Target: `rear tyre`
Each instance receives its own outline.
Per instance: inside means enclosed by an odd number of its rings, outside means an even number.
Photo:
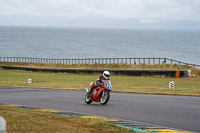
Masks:
[[[88,105],[89,104],[92,102],[91,96],[90,98],[89,93],[86,93],[85,97],[85,101]]]
[[[101,95],[100,102],[102,105],[108,104],[107,103],[109,100],[110,96],[109,92],[104,92],[104,95]]]

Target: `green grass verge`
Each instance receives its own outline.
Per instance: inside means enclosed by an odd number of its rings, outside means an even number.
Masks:
[[[192,77],[199,77],[200,75],[200,69],[192,67],[193,66],[184,65],[180,65],[174,64],[176,65],[164,64],[157,64],[151,65],[139,64],[135,65],[123,64],[75,64],[71,65],[59,64],[53,64],[35,63],[20,63],[4,62],[0,62],[0,66],[19,66],[24,67],[41,68],[56,68],[81,69],[125,69],[129,70],[134,69],[152,69],[169,70],[191,70],[192,72]]]
[[[78,117],[68,117],[46,112],[34,111],[30,109],[19,109],[17,108],[0,106],[0,116],[2,116],[6,119],[7,123],[7,133],[95,133],[104,133],[102,132],[108,133],[106,132],[113,133],[132,133],[133,131],[123,128],[117,126],[107,122],[102,122],[97,120],[93,120],[85,119]]]
[[[115,75],[111,75],[111,81],[115,92],[141,93],[154,94],[162,94],[177,95],[200,96],[200,77],[192,78],[177,78],[155,77],[146,77],[142,76],[142,77],[129,76]],[[0,69],[0,85],[3,86],[14,86],[18,87],[37,88],[60,89],[83,90],[84,90],[85,87],[89,87],[89,83],[92,81],[94,82],[100,74],[79,74],[57,73],[52,73],[36,72],[32,72],[12,70],[6,70]],[[170,81],[174,81],[175,83],[175,89],[168,89],[168,85]],[[27,82],[28,78],[32,78],[33,82],[32,84],[28,84]]]

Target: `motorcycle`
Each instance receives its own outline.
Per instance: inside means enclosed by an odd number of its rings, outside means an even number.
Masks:
[[[111,81],[109,80],[105,80],[101,83],[103,83],[103,86],[100,86],[100,87],[95,84],[96,83],[91,82],[90,85],[91,88],[95,88],[93,92],[92,91],[92,96],[89,95],[89,93],[88,88],[85,88],[86,90],[85,102],[88,104],[92,103],[93,101],[98,102],[99,102],[103,105],[107,104],[108,100],[109,102],[110,96],[110,92],[113,91],[112,84],[111,86]]]

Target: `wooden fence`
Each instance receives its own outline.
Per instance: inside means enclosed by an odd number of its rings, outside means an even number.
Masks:
[[[0,57],[0,62],[18,62],[33,63],[37,63],[54,64],[169,64],[186,65],[196,67],[200,67],[200,65],[192,64],[187,63],[171,59],[167,58],[95,58],[77,59],[57,59],[39,58],[21,57]]]

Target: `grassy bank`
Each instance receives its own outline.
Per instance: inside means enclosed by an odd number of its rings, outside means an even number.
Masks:
[[[28,109],[21,109],[9,107],[6,107],[0,106],[0,116],[2,116],[6,119],[7,123],[7,133],[59,133],[100,133],[104,132],[115,133],[124,133],[133,132],[133,131],[126,129],[107,123],[95,120],[84,119],[79,117],[68,117],[55,114],[52,113],[35,111]]]
[[[174,64],[176,65],[164,64],[157,64],[151,65],[139,64],[135,65],[123,64],[75,64],[71,65],[59,64],[53,64],[35,63],[20,63],[4,62],[0,62],[0,66],[17,66],[24,67],[41,68],[57,68],[80,69],[125,69],[129,70],[134,69],[150,69],[150,70],[154,69],[159,70],[157,69],[164,70],[191,70],[192,74],[192,77],[200,77],[200,69],[192,67],[193,66],[184,65],[180,65]]]
[[[115,92],[141,93],[154,94],[162,94],[179,95],[200,96],[200,77],[192,78],[183,78],[177,79],[177,78],[155,77],[141,77],[113,75],[112,74],[111,79],[113,86]],[[52,73],[32,72],[22,71],[10,70],[6,70],[0,69],[0,85],[3,86],[14,86],[18,87],[37,88],[61,89],[82,90],[84,90],[85,87],[89,87],[88,83],[89,84],[92,80],[94,82],[100,74],[79,74],[57,73]],[[170,81],[174,81],[175,83],[175,89],[168,89],[168,85]],[[28,84],[27,82],[28,78],[32,78],[33,82],[32,84]]]

